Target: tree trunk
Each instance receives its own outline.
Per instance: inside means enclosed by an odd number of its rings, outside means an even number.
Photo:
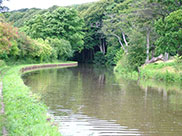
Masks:
[[[125,33],[123,31],[122,33],[123,39],[125,43],[125,44],[128,48],[128,43],[126,39]]]
[[[169,53],[165,52],[164,59],[164,61],[168,61],[169,57]]]
[[[103,51],[104,56],[106,52],[106,46],[105,39],[103,39],[102,45]]]
[[[154,57],[150,60],[145,63],[146,64],[154,63],[155,62],[159,60],[163,60],[162,61],[164,60],[164,56],[161,54],[160,56],[156,57]]]
[[[101,39],[100,37],[100,45],[99,46],[100,50],[103,54],[104,56],[106,52],[104,39]]]
[[[145,63],[148,63],[149,59],[149,55],[150,43],[150,31],[148,31],[147,34],[147,52],[146,50],[147,57]]]

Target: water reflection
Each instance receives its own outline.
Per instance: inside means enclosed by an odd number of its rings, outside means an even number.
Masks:
[[[182,136],[182,95],[179,91],[167,91],[160,88],[138,83],[134,81],[127,80],[120,78],[116,79],[112,73],[104,68],[99,68],[87,65],[83,65],[76,68],[72,68],[52,70],[47,70],[39,71],[27,74],[24,76],[24,80],[27,85],[31,87],[33,92],[38,93],[42,96],[42,101],[50,107],[50,113],[54,114],[55,120],[60,125],[60,132],[65,135],[81,136],[94,135],[92,136],[103,135],[132,135],[167,136]]]

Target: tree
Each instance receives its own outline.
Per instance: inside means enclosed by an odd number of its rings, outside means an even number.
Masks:
[[[123,1],[119,0],[121,1],[116,1],[114,9],[113,8],[112,12],[108,12],[103,22],[104,22],[103,25],[102,30],[107,37],[108,41],[110,36],[111,36],[115,37],[118,41],[121,47],[124,51],[126,54],[128,51],[128,40],[127,38],[129,34],[131,26],[131,22],[130,18],[134,8],[129,8],[129,4],[130,5],[135,2],[131,1],[133,0],[125,0]]]
[[[182,22],[181,24],[182,16],[182,10],[180,9],[171,13],[166,17],[165,16],[164,21],[162,18],[158,20],[155,24],[156,30],[159,35],[160,36],[156,42],[157,46],[157,48],[158,52],[163,53],[168,52],[172,55],[178,54],[182,55],[182,26],[181,28]]]
[[[76,51],[81,51],[83,48],[83,43],[84,33],[82,32],[82,28],[84,23],[82,19],[79,17],[78,16],[76,11],[72,9],[64,8],[58,8],[52,12],[46,12],[46,13],[34,16],[31,20],[27,22],[23,29],[25,32],[33,38],[41,38],[46,39],[47,37],[54,38],[64,39],[70,42],[71,45],[73,50]]]
[[[151,2],[154,9],[155,8],[157,13],[163,17],[164,18],[165,16],[170,14],[170,13],[179,9],[182,8],[182,0],[148,0],[150,4]]]
[[[106,52],[106,46],[105,37],[103,33],[101,31],[102,26],[102,22],[104,15],[104,13],[106,9],[108,2],[107,0],[105,1],[100,1],[93,4],[86,10],[83,12],[82,13],[83,18],[84,16],[86,26],[85,31],[86,34],[85,39],[85,48],[90,49],[98,48],[102,53],[103,54],[107,53]]]

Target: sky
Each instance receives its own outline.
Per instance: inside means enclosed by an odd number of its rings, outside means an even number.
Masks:
[[[15,10],[25,8],[33,8],[33,7],[45,9],[50,7],[54,5],[62,6],[66,6],[75,4],[79,4],[91,2],[97,1],[99,0],[10,0],[8,1],[4,1],[3,5],[7,6],[10,10]]]

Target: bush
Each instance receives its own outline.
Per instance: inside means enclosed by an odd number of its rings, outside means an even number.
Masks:
[[[16,40],[18,37],[18,29],[14,28],[14,27],[7,23],[0,22],[0,55],[1,53],[0,58],[4,59],[2,58],[7,58],[8,55],[17,55],[18,53]]]
[[[33,53],[32,51],[32,56],[36,58],[36,57],[39,58],[40,62],[46,61],[49,60],[50,57],[52,53],[52,48],[49,44],[48,41],[44,41],[43,39],[38,39],[34,41],[34,49],[33,47],[34,51]]]

